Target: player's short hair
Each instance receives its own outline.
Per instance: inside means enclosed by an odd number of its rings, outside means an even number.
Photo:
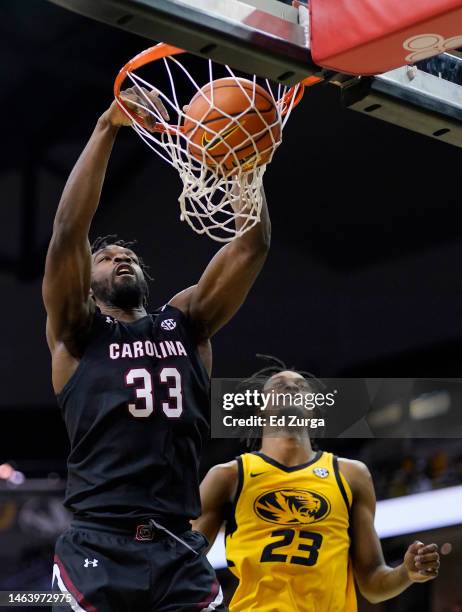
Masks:
[[[239,389],[262,392],[266,383],[272,376],[285,371],[289,371],[301,375],[308,382],[314,393],[324,391],[326,388],[325,384],[310,372],[296,369],[294,366],[289,367],[281,360],[275,356],[260,354],[256,354],[257,358],[268,362],[264,367],[258,370],[239,384]],[[255,450],[260,447],[262,440],[262,434],[261,427],[250,428],[247,436],[243,440],[246,444],[249,450]],[[310,433],[310,439],[314,442],[315,436]],[[317,407],[317,411],[321,413],[322,418],[322,411]]]
[[[126,241],[119,238],[117,234],[109,234],[111,235],[101,236],[96,238],[91,245],[91,253],[93,254],[111,245],[120,246],[134,251],[133,247],[137,244],[137,240]],[[151,281],[153,280],[149,272],[150,268],[144,261],[142,257],[137,253],[139,264],[146,278]]]

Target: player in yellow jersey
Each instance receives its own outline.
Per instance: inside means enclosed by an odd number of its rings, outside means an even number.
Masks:
[[[380,542],[374,527],[375,495],[370,473],[363,463],[334,456],[330,453],[313,450],[306,427],[286,427],[264,428],[260,452],[242,454],[237,460],[211,468],[201,485],[202,515],[195,521],[194,528],[201,531],[212,544],[222,524],[226,518],[226,554],[229,567],[239,582],[230,606],[230,612],[353,612],[357,610],[355,587],[355,578],[362,595],[371,602],[375,603],[397,596],[413,583],[429,581],[437,576],[440,562],[437,545],[415,542],[408,548],[402,564],[395,568],[386,566]],[[304,394],[313,392],[313,384],[294,371],[282,371],[268,378],[263,388],[263,393]],[[280,416],[295,409],[273,405],[269,411]],[[232,504],[232,513],[226,517],[226,508]]]

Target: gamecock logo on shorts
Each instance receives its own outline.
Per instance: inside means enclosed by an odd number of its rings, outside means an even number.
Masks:
[[[257,515],[265,521],[281,525],[305,525],[317,522],[325,518],[330,512],[331,508],[329,500],[325,497],[313,491],[295,488],[285,488],[264,493],[257,498],[254,504],[254,510]]]
[[[414,63],[433,56],[462,46],[462,35],[446,38],[438,34],[432,33],[422,34],[411,37],[404,41],[403,46],[405,50],[412,52],[405,58],[407,63]]]

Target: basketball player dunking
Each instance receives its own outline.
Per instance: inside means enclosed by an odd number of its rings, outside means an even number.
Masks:
[[[208,433],[209,381],[212,359],[210,338],[237,312],[258,274],[268,251],[270,226],[265,203],[260,224],[222,248],[213,258],[197,284],[182,291],[152,315],[146,311],[148,289],[142,262],[125,242],[101,239],[91,249],[87,235],[97,208],[111,150],[119,127],[130,123],[114,102],[98,121],[95,129],[67,182],[55,218],[53,233],[47,256],[43,292],[47,315],[47,338],[52,357],[52,382],[68,431],[71,447],[68,463],[68,482],[65,504],[73,513],[73,524],[57,541],[53,580],[54,588],[70,592],[75,598],[74,610],[113,612],[175,612],[190,610],[225,610],[215,574],[202,552],[207,545],[203,536],[190,530],[190,520],[200,514],[198,466],[201,447]],[[131,89],[124,93],[127,104],[137,98]],[[162,113],[167,113],[155,95],[153,99]],[[150,117],[142,116],[148,126]]]
[[[239,581],[230,606],[230,612],[357,612],[354,575],[361,592],[370,602],[376,603],[397,596],[414,582],[425,582],[438,576],[439,555],[437,544],[425,545],[417,540],[409,547],[400,566],[392,568],[385,564],[380,542],[374,527],[375,501],[374,487],[368,470],[363,463],[336,457],[326,452],[315,452],[312,448],[306,427],[264,428],[260,452],[244,454],[233,461],[212,468],[201,485],[202,516],[192,524],[213,543],[223,521],[226,517],[226,556],[229,568]],[[282,371],[271,376],[264,385],[263,392],[270,394],[298,394],[313,393],[313,389],[304,377],[294,371]],[[287,416],[290,410],[294,416],[307,418],[306,409],[289,406],[273,406],[265,415]]]

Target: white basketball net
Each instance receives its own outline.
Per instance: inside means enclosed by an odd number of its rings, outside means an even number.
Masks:
[[[144,142],[164,160],[175,168],[179,173],[183,186],[179,199],[182,220],[186,220],[193,230],[200,234],[206,234],[216,241],[227,242],[251,229],[260,219],[263,198],[262,183],[266,165],[256,165],[249,171],[248,165],[244,171],[233,149],[221,135],[232,126],[237,126],[247,135],[241,146],[252,146],[256,160],[264,153],[269,153],[269,162],[282,139],[274,137],[272,128],[279,124],[281,130],[274,130],[280,134],[288,119],[298,92],[298,86],[287,96],[290,88],[277,84],[271,85],[268,80],[258,83],[269,91],[277,110],[275,123],[269,124],[255,105],[257,79],[252,77],[253,89],[252,93],[243,87],[230,67],[225,67],[228,75],[234,79],[248,100],[248,108],[238,116],[228,115],[214,105],[214,91],[212,86],[205,95],[201,90],[204,84],[199,85],[186,68],[177,58],[172,56],[161,59],[167,72],[170,87],[169,96],[133,72],[128,72],[127,76],[144,102],[134,105],[149,113],[156,123],[156,131],[151,132],[131,117],[133,127]],[[182,126],[186,116],[183,108],[198,91],[207,100],[209,107],[205,116],[215,108],[230,121],[219,133],[199,121],[193,122],[210,134],[210,139],[219,138],[228,151],[226,158],[218,163],[204,148],[201,160],[195,158],[188,149],[190,136],[183,134]],[[249,134],[240,121],[249,110],[253,110],[264,124],[264,129],[257,134]],[[174,78],[178,71],[187,81],[190,94],[180,102]],[[156,92],[168,111],[170,118],[167,122],[151,99],[146,94],[145,89]],[[267,132],[271,135],[271,144],[268,149],[258,151],[256,141]],[[236,168],[231,175],[224,170],[223,163],[231,158]],[[214,64],[209,59],[208,64],[209,82],[213,81]],[[123,111],[128,114],[125,108],[119,103]],[[181,83],[181,92],[186,88]]]

